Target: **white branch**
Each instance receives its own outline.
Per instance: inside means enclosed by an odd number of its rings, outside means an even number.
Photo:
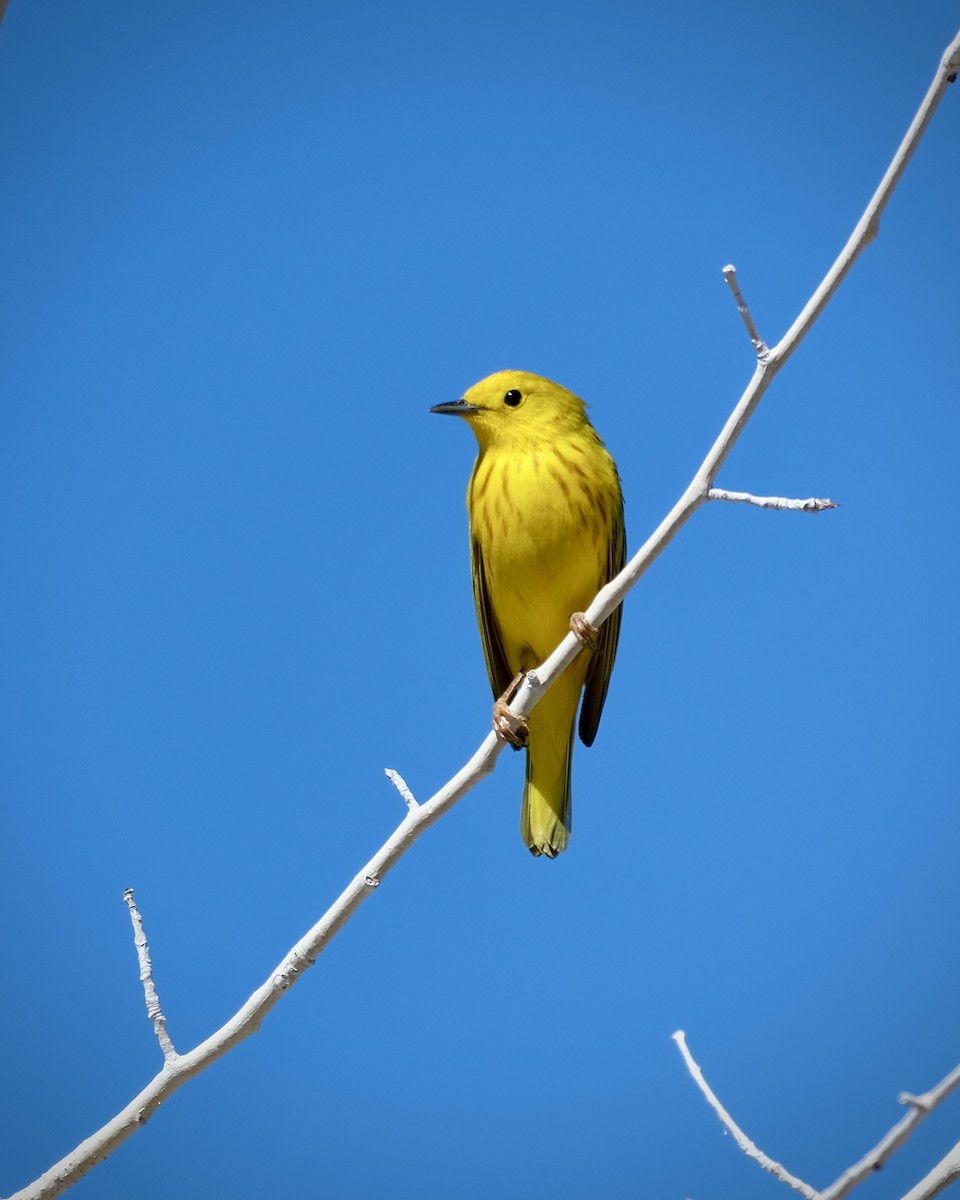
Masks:
[[[259,1028],[265,1015],[301,976],[417,838],[492,770],[504,744],[491,731],[468,763],[437,793],[412,811],[320,919],[228,1022],[193,1050],[165,1062],[161,1071],[119,1114],[11,1200],[38,1200],[61,1194],[142,1125],[173,1092]],[[584,616],[598,628],[613,612],[689,518],[709,497],[715,478],[773,378],[799,344],[877,228],[880,215],[947,86],[960,66],[960,35],[949,48],[912,125],[864,215],[837,261],[783,339],[758,363],[754,375],[688,488],[623,571],[600,591]],[[528,716],[538,699],[582,650],[582,643],[571,632],[537,671],[528,673],[510,707],[521,716]]]
[[[165,1060],[169,1063],[175,1061],[178,1056],[167,1030],[166,1020],[153,979],[152,966],[148,944],[144,930],[141,915],[135,903],[133,889],[127,889],[123,896],[128,907],[133,928],[140,970],[140,979],[143,987],[148,1017],[153,1023],[155,1035]]]
[[[904,1093],[898,1099],[911,1109],[881,1140],[878,1144],[827,1188],[819,1192],[795,1177],[761,1151],[736,1123],[713,1092],[687,1048],[684,1031],[677,1031],[673,1035],[691,1075],[708,1102],[744,1153],[773,1175],[811,1200],[840,1200],[884,1165],[894,1152],[904,1144],[919,1123],[943,1101],[960,1083],[960,1065],[952,1071],[932,1089],[920,1097]],[[903,1200],[930,1200],[960,1177],[960,1143],[944,1158]]]
[[[960,69],[960,32],[946,49],[922,103],[879,185],[846,245],[814,294],[771,355],[784,361],[790,356],[830,299],[863,249],[878,236],[881,216],[900,178],[922,137],[947,88],[955,80]]]
[[[267,1013],[314,962],[335,934],[344,926],[363,901],[376,890],[387,873],[420,835],[492,769],[502,745],[491,730],[479,749],[463,769],[436,794],[408,814],[388,840],[352,880],[320,920],[295,945],[235,1015],[205,1041],[187,1053],[176,1055],[122,1111],[34,1182],[12,1196],[9,1200],[46,1200],[61,1194],[143,1125],[173,1092],[212,1064],[235,1045],[257,1031]]]
[[[767,509],[809,512],[818,512],[839,507],[839,503],[823,498],[791,499],[780,497],[772,497],[756,496],[749,493],[737,492],[714,487],[709,489],[708,498],[714,500],[745,503]]]
[[[396,771],[389,768],[384,769],[386,775],[396,787],[408,808],[411,812],[418,807],[418,803],[402,776]]]
[[[758,359],[762,359],[769,353],[769,349],[757,330],[748,306],[743,296],[736,278],[736,267],[732,264],[728,264],[722,271],[725,280],[731,291],[751,342],[756,352]]]
[[[847,244],[787,333],[758,363],[751,380],[686,491],[621,573],[601,590],[584,615],[593,626],[599,628],[691,516],[708,499],[718,473],[777,372],[792,355],[867,244],[878,235],[879,219],[946,89],[960,70],[960,33],[946,50],[933,80],[910,127]],[[575,658],[583,646],[571,632],[536,672],[528,672],[510,707],[518,716],[527,717],[542,693]]]
[[[960,1179],[960,1143],[957,1143],[948,1153],[921,1181],[904,1196],[902,1200],[931,1200]]]
[[[809,1185],[791,1174],[779,1163],[767,1156],[741,1129],[723,1106],[706,1081],[699,1066],[694,1060],[688,1049],[683,1031],[677,1031],[672,1036],[679,1048],[689,1072],[712,1108],[728,1131],[732,1134],[740,1149],[749,1157],[755,1160],[764,1169],[789,1186],[803,1195],[808,1200],[818,1200],[818,1193]]]
[[[900,1146],[904,1144],[917,1126],[935,1108],[960,1084],[960,1066],[957,1066],[932,1089],[920,1096],[902,1093],[899,1098],[901,1103],[909,1106],[910,1110],[884,1137],[881,1141],[858,1162],[847,1170],[832,1184],[822,1192],[821,1200],[841,1200],[856,1186],[879,1169]],[[916,1197],[910,1192],[911,1200],[919,1200],[919,1196],[936,1195],[936,1192],[919,1192]],[[949,1156],[926,1179],[930,1180],[947,1162]]]
[[[762,1152],[734,1121],[710,1087],[688,1049],[683,1031],[677,1031],[673,1035],[691,1075],[708,1102],[743,1152],[770,1173],[811,1200],[840,1200],[880,1168],[907,1139],[922,1119],[943,1101],[960,1083],[960,1065],[930,1091],[918,1097],[903,1092],[899,1098],[901,1103],[909,1105],[911,1111],[894,1126],[877,1145],[857,1163],[842,1174],[832,1185],[820,1192],[793,1176],[781,1165]],[[960,1177],[960,1143],[944,1158],[903,1200],[930,1200]]]

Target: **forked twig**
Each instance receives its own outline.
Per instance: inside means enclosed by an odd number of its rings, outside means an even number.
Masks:
[[[903,1092],[898,1098],[901,1104],[908,1106],[910,1111],[882,1138],[880,1142],[855,1164],[842,1173],[837,1180],[822,1192],[821,1200],[841,1200],[860,1183],[882,1167],[892,1154],[904,1144],[923,1119],[960,1085],[960,1064],[930,1090],[919,1096]],[[944,1167],[947,1158],[933,1170]]]
[[[920,1122],[942,1102],[960,1083],[960,1066],[956,1067],[933,1088],[919,1097],[903,1092],[898,1099],[911,1109],[873,1148],[856,1163],[842,1173],[834,1183],[819,1192],[790,1173],[780,1164],[761,1151],[729,1114],[705,1079],[700,1068],[689,1051],[683,1030],[672,1035],[679,1048],[689,1072],[709,1104],[745,1154],[774,1176],[810,1200],[843,1200],[855,1187],[882,1167],[892,1154],[904,1144]],[[960,1176],[960,1143],[903,1199],[908,1200],[929,1200]]]

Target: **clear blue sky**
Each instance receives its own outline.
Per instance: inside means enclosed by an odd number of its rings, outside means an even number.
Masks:
[[[490,700],[473,616],[463,496],[475,449],[468,429],[426,411],[504,366],[546,373],[583,395],[621,470],[634,550],[676,500],[750,376],[753,356],[719,271],[733,260],[764,337],[778,339],[848,237],[959,23],[955,3],[826,4],[428,3],[11,3],[0,31],[0,729],[2,964],[0,1193],[24,1185],[130,1100],[161,1064],[144,1010],[122,890],[136,888],[174,1041],[187,1050],[232,1014],[400,821],[404,811],[382,768],[398,768],[422,799],[458,769],[488,731]],[[594,749],[575,754],[573,846],[558,862],[533,861],[517,836],[522,759],[506,754],[490,779],[423,839],[255,1037],[184,1089],[72,1194],[100,1199],[262,1195],[750,1200],[786,1193],[738,1153],[689,1081],[669,1034],[679,1026],[732,1112],[767,1152],[822,1187],[898,1120],[897,1092],[928,1088],[959,1060],[957,802],[960,92],[948,95],[865,257],[769,394],[720,478],[731,489],[839,499],[842,508],[815,518],[719,505],[698,514],[629,598],[608,709]],[[898,1195],[958,1138],[960,1100],[932,1120],[862,1196]]]

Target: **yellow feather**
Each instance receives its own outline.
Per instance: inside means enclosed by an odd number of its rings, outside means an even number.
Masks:
[[[622,498],[615,464],[587,418],[583,402],[558,384],[526,372],[502,371],[483,380],[467,391],[461,401],[432,409],[464,416],[476,434],[480,450],[466,495],[471,535],[474,594],[487,669],[494,696],[499,698],[517,673],[540,665],[568,631],[570,614],[585,610],[599,589],[622,568],[625,558]],[[546,693],[529,718],[528,759],[520,833],[533,853],[553,857],[567,847],[571,822],[570,771],[575,717],[582,689],[586,689],[580,724],[580,737],[589,746],[595,736],[616,651],[620,610],[603,625],[597,649],[583,653]]]

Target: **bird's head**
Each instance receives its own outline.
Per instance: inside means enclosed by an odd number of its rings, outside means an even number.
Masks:
[[[558,384],[533,373],[507,370],[492,374],[471,387],[460,400],[433,406],[431,412],[462,416],[469,422],[482,449],[505,448],[549,444],[588,425],[584,403],[575,395]]]

